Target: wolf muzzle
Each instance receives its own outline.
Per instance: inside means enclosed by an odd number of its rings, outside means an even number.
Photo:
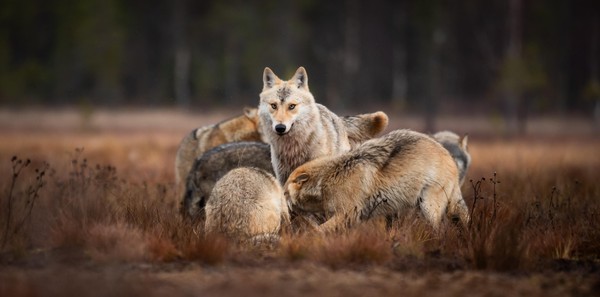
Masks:
[[[276,130],[277,134],[281,135],[285,134],[287,129],[286,125],[282,124],[277,124],[275,127],[275,132]]]

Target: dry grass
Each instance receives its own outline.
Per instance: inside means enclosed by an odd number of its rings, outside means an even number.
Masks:
[[[532,273],[557,272],[581,273],[598,271],[600,265],[600,184],[600,140],[596,138],[557,138],[538,140],[533,138],[502,140],[469,138],[473,164],[463,188],[463,194],[472,213],[472,221],[465,229],[448,224],[436,233],[414,213],[409,213],[387,227],[384,221],[369,222],[345,233],[324,237],[309,233],[285,233],[278,247],[265,250],[248,249],[231,245],[222,238],[204,235],[201,223],[182,219],[177,210],[178,199],[172,183],[174,154],[182,133],[133,131],[62,132],[21,130],[15,128],[0,135],[0,241],[1,245],[0,265],[17,269],[15,273],[0,275],[0,295],[37,295],[27,290],[27,285],[48,276],[43,272],[29,278],[17,271],[19,267],[38,266],[54,270],[52,263],[98,267],[120,264],[152,265],[160,271],[171,269],[169,265],[188,265],[192,262],[201,267],[229,267],[234,271],[244,266],[259,267],[274,265],[284,270],[297,266],[323,269],[363,271],[382,269],[393,272],[454,271],[466,275],[471,271]],[[137,286],[124,286],[120,294],[140,294],[147,291],[141,287],[149,281],[137,279]],[[596,277],[571,286],[592,290],[600,283]],[[90,277],[89,273],[79,277],[83,281]],[[405,293],[411,296],[421,291],[416,290]],[[86,291],[78,286],[73,292]]]

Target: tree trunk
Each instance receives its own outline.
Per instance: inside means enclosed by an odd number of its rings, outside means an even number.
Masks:
[[[520,61],[522,48],[521,39],[521,18],[522,0],[509,0],[508,15],[508,42],[505,60],[505,62],[512,63],[515,61]],[[525,125],[519,122],[525,117],[519,117],[519,104],[521,100],[521,95],[514,85],[509,85],[504,89],[505,105],[505,116],[507,123],[508,133],[514,135],[519,131],[519,127],[525,127]],[[509,75],[513,75],[511,72]]]
[[[173,0],[173,9],[174,63],[174,93],[177,106],[184,108],[190,107],[190,73],[191,55],[187,41],[185,28],[186,24],[186,14],[187,0]]]
[[[345,33],[344,31],[345,42],[343,58],[343,69],[342,92],[343,96],[342,100],[349,103],[352,106],[356,106],[356,89],[355,89],[358,71],[360,64],[360,2],[357,0],[347,0],[346,6]]]
[[[590,81],[594,84],[598,83],[598,58],[599,46],[598,42],[600,21],[599,22],[597,17],[593,19],[592,29],[590,59]],[[593,114],[595,125],[596,131],[600,131],[600,97],[596,93],[596,97],[591,99],[594,100],[594,109]]]
[[[225,74],[224,81],[225,85],[224,96],[225,97],[223,102],[226,104],[231,104],[235,102],[239,99],[239,75],[240,59],[239,61],[240,53],[240,46],[239,41],[234,34],[230,34],[227,38],[224,51],[224,64]]]
[[[392,94],[391,103],[394,110],[398,111],[406,108],[407,103],[408,89],[407,60],[407,47],[406,28],[408,24],[407,19],[408,15],[407,10],[407,1],[403,0],[393,3],[393,47],[392,51],[393,55],[392,59],[393,63],[392,78]]]

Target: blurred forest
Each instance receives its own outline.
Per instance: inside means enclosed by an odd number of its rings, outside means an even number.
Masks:
[[[108,106],[177,106],[201,110],[224,106],[255,105],[262,86],[262,71],[267,65],[285,80],[300,66],[307,67],[311,89],[318,101],[335,109],[355,109],[373,106],[398,111],[422,112],[431,120],[440,112],[466,113],[474,111],[494,112],[504,116],[515,130],[529,114],[583,114],[592,116],[594,107],[599,114],[600,18],[600,0],[470,0],[454,1],[430,0],[412,1],[358,0],[338,1],[297,0],[229,1],[203,0],[1,0],[0,5],[0,105],[9,107],[71,105]]]

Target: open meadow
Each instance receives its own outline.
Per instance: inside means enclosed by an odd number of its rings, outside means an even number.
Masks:
[[[511,138],[501,137],[502,128],[497,122],[483,118],[439,118],[438,128],[469,133],[469,148],[473,162],[461,191],[473,217],[466,230],[447,224],[437,234],[414,213],[401,218],[388,228],[382,220],[366,223],[346,233],[324,237],[306,232],[287,231],[276,248],[254,250],[235,246],[218,237],[205,237],[199,224],[182,219],[178,209],[180,198],[174,187],[174,158],[179,141],[190,129],[220,121],[234,114],[226,111],[194,114],[170,110],[103,110],[88,114],[75,110],[62,109],[49,111],[21,110],[0,110],[0,296],[311,296],[599,296],[600,289],[600,138],[589,121],[577,118],[555,119],[531,119],[528,135]],[[388,129],[405,128],[421,129],[420,118],[389,114],[391,121]]]

